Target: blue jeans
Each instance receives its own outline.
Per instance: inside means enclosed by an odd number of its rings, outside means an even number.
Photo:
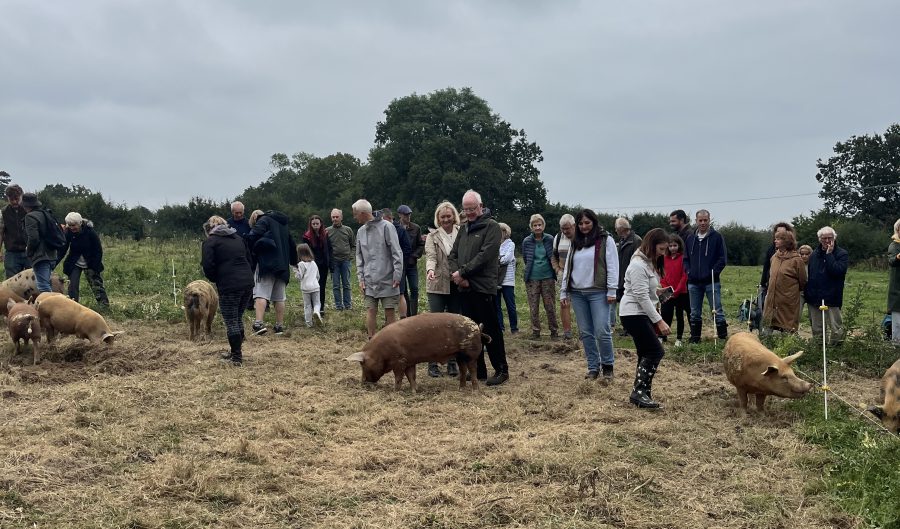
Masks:
[[[55,262],[47,260],[44,260],[33,264],[32,269],[34,271],[35,277],[36,287],[39,292],[51,292],[52,290],[51,280],[50,279],[53,268],[55,268]]]
[[[339,260],[333,259],[331,264],[333,292],[335,303],[336,310],[352,309],[351,293],[350,276],[351,264],[349,260]]]
[[[713,308],[713,288],[711,284],[688,284],[688,292],[690,300],[690,322],[693,324],[702,324],[703,298],[706,297],[710,307]],[[725,316],[721,301],[721,286],[720,282],[715,282],[715,321],[717,326],[725,324]]]
[[[575,315],[584,349],[589,371],[599,371],[600,367],[598,362],[610,366],[614,364],[614,354],[610,323],[610,310],[612,305],[607,302],[607,290],[588,291],[574,289],[569,291],[568,297]]]
[[[31,265],[24,251],[20,252],[14,251],[6,251],[4,258],[4,266],[6,279],[8,279],[20,272],[31,267]]]
[[[501,296],[506,304],[510,328],[512,332],[518,332],[516,303],[515,299],[514,286],[501,286],[495,299],[495,303],[500,330],[502,331],[505,329],[503,315],[501,305]]]
[[[409,316],[417,315],[418,311],[419,288],[418,281],[418,270],[417,265],[405,265],[401,288],[401,293],[407,298],[407,311]]]

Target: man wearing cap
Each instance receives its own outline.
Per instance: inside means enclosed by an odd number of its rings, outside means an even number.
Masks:
[[[420,226],[411,221],[412,209],[407,205],[400,205],[397,211],[400,217],[400,223],[405,229],[409,237],[411,248],[411,254],[405,258],[404,267],[404,272],[405,282],[401,285],[402,295],[407,299],[407,316],[413,316],[417,314],[419,294],[417,260],[422,257],[425,246]]]
[[[57,262],[58,257],[56,249],[49,246],[47,241],[49,224],[54,221],[43,208],[35,193],[24,193],[22,197],[22,206],[26,212],[24,220],[24,229],[26,240],[26,254],[31,263],[35,276],[36,286],[39,292],[48,292],[52,291],[50,279],[51,272]]]
[[[5,246],[5,256],[0,252],[0,260],[4,261],[5,274],[7,279],[24,270],[32,267],[26,255],[26,240],[23,225],[26,212],[21,205],[23,190],[18,184],[12,184],[6,187],[5,193],[8,203],[2,210],[0,217],[0,245]]]

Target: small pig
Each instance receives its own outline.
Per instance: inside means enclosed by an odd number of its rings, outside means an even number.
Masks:
[[[17,295],[24,299],[31,299],[35,294],[39,294],[37,287],[34,273],[32,269],[27,269],[0,283],[0,286],[8,288]],[[64,293],[64,281],[54,272],[51,276],[51,288],[53,292]]]
[[[16,347],[17,354],[21,351],[20,346],[20,339],[25,345],[30,340],[32,344],[33,354],[33,364],[36,365],[40,362],[40,348],[41,330],[38,313],[34,306],[24,302],[16,302],[11,299],[7,303],[6,308],[8,313],[7,318],[7,324],[9,333],[12,340]]]
[[[891,432],[900,435],[900,358],[892,366],[888,368],[883,377],[881,383],[881,399],[883,404],[870,407],[866,410],[872,413],[882,421],[883,426]]]
[[[205,324],[205,333],[208,338],[211,334],[211,327],[218,308],[218,295],[214,286],[203,280],[197,280],[188,284],[184,289],[183,309],[189,325],[190,339],[195,340],[200,334],[201,325]]]
[[[490,339],[473,320],[457,314],[447,313],[424,313],[403,319],[382,329],[360,351],[346,358],[346,360],[359,362],[362,368],[362,378],[364,382],[376,383],[387,371],[393,371],[395,378],[395,389],[400,390],[404,374],[408,378],[412,392],[416,392],[416,364],[423,362],[444,362],[455,357],[460,368],[459,379],[460,390],[465,387],[466,373],[471,373],[472,390],[478,390],[476,371],[477,360],[482,351],[483,343],[489,343]]]
[[[771,395],[794,399],[804,397],[812,388],[812,384],[801,380],[794,373],[789,365],[802,355],[802,351],[782,359],[763,345],[754,334],[747,332],[738,332],[729,338],[724,349],[724,370],[728,379],[737,389],[739,407],[746,412],[748,398],[748,394],[756,394],[756,406],[758,410],[763,411],[766,396]]]
[[[13,291],[6,287],[0,286],[0,312],[4,316],[8,315],[8,301],[18,302],[25,301],[25,298],[20,297]]]
[[[96,312],[63,295],[51,292],[52,293],[42,293],[35,299],[35,306],[40,317],[41,327],[46,331],[48,343],[53,340],[57,332],[61,334],[73,334],[82,339],[87,339],[94,343],[104,342],[108,344],[112,344],[117,333],[112,332],[102,316]]]

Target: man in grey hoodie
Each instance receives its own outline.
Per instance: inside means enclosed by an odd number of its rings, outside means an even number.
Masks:
[[[367,312],[367,325],[368,337],[372,338],[376,331],[377,310],[380,302],[385,312],[385,326],[396,320],[396,310],[399,306],[400,282],[403,270],[403,257],[397,233],[392,224],[379,217],[374,216],[371,204],[366,199],[360,199],[352,205],[354,219],[362,226],[357,231],[356,257],[357,273],[360,289],[364,293]]]

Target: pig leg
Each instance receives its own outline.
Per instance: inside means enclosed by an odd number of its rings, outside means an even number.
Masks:
[[[207,338],[211,338],[211,329],[214,317],[214,312],[211,306],[208,310],[208,315],[206,321],[206,332]]]
[[[394,368],[395,384],[395,391],[399,391],[402,385],[402,381],[405,374],[403,370],[398,369]]]
[[[764,411],[764,405],[767,395],[763,394],[757,394],[755,395],[756,399],[756,406],[757,410],[761,412]]]
[[[405,375],[409,381],[411,388],[411,393],[415,394],[417,390],[416,379],[416,365],[414,364],[410,366],[405,370]]]
[[[738,395],[738,405],[741,410],[746,411],[748,403],[748,395],[746,390],[739,388],[737,389]]]
[[[39,337],[38,339],[32,338],[31,343],[32,341],[33,355],[33,365],[36,365],[40,363],[41,359],[39,341]]]
[[[467,365],[467,370],[470,374],[472,391],[480,393],[480,388],[478,385],[478,380],[476,375],[477,369],[478,356],[476,355],[471,358],[465,365]]]

